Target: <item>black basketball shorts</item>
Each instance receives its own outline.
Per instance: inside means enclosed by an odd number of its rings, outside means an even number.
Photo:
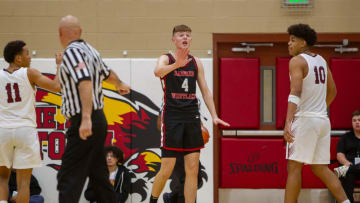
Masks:
[[[204,141],[203,141],[199,114],[189,113],[180,113],[170,112],[164,112],[162,121],[161,130],[161,147],[163,151],[166,150],[176,151],[183,152],[192,152],[198,151],[204,147]]]

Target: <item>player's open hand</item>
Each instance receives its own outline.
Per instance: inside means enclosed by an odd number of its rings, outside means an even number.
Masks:
[[[187,57],[189,56],[188,55],[190,51],[189,48],[184,48],[186,49],[177,49],[175,53],[176,60],[175,58],[175,64],[178,68],[186,66],[192,59]]]
[[[290,143],[294,142],[294,138],[295,138],[291,130],[291,124],[285,124],[285,127],[283,133],[284,139],[289,143]]]
[[[82,140],[87,140],[87,136],[88,137],[92,135],[92,123],[90,119],[90,118],[88,119],[82,119],[79,130],[79,135]]]
[[[217,125],[222,125],[226,127],[229,127],[230,125],[230,124],[218,118],[214,118],[213,121],[214,124]]]

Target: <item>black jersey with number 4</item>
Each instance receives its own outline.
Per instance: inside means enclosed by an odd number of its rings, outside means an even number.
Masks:
[[[196,82],[198,71],[198,69],[195,58],[190,55],[188,57],[192,59],[186,66],[178,68],[169,73],[161,79],[163,89],[164,93],[164,110],[167,111],[196,112],[199,112],[198,106],[198,102],[196,96]],[[166,54],[169,58],[169,65],[174,63],[175,61],[174,57],[170,54]]]

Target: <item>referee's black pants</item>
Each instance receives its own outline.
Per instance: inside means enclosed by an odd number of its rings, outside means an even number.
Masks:
[[[114,191],[109,179],[109,175],[104,152],[104,145],[107,133],[107,122],[104,114],[102,110],[97,110],[92,112],[91,118],[92,120],[92,135],[87,138],[87,140],[82,140],[79,136],[79,129],[81,122],[81,114],[74,116],[70,119],[70,126],[66,134],[67,136],[67,142],[64,154],[63,153],[61,167],[57,176],[58,182],[57,188],[59,192],[59,203],[78,203],[87,177],[94,183],[94,188],[99,200],[99,203],[115,203],[116,199]]]

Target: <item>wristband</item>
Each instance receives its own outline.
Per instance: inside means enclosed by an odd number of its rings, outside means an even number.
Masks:
[[[299,104],[300,100],[301,99],[297,96],[293,95],[290,94],[288,98],[288,102],[291,102],[297,105]]]

